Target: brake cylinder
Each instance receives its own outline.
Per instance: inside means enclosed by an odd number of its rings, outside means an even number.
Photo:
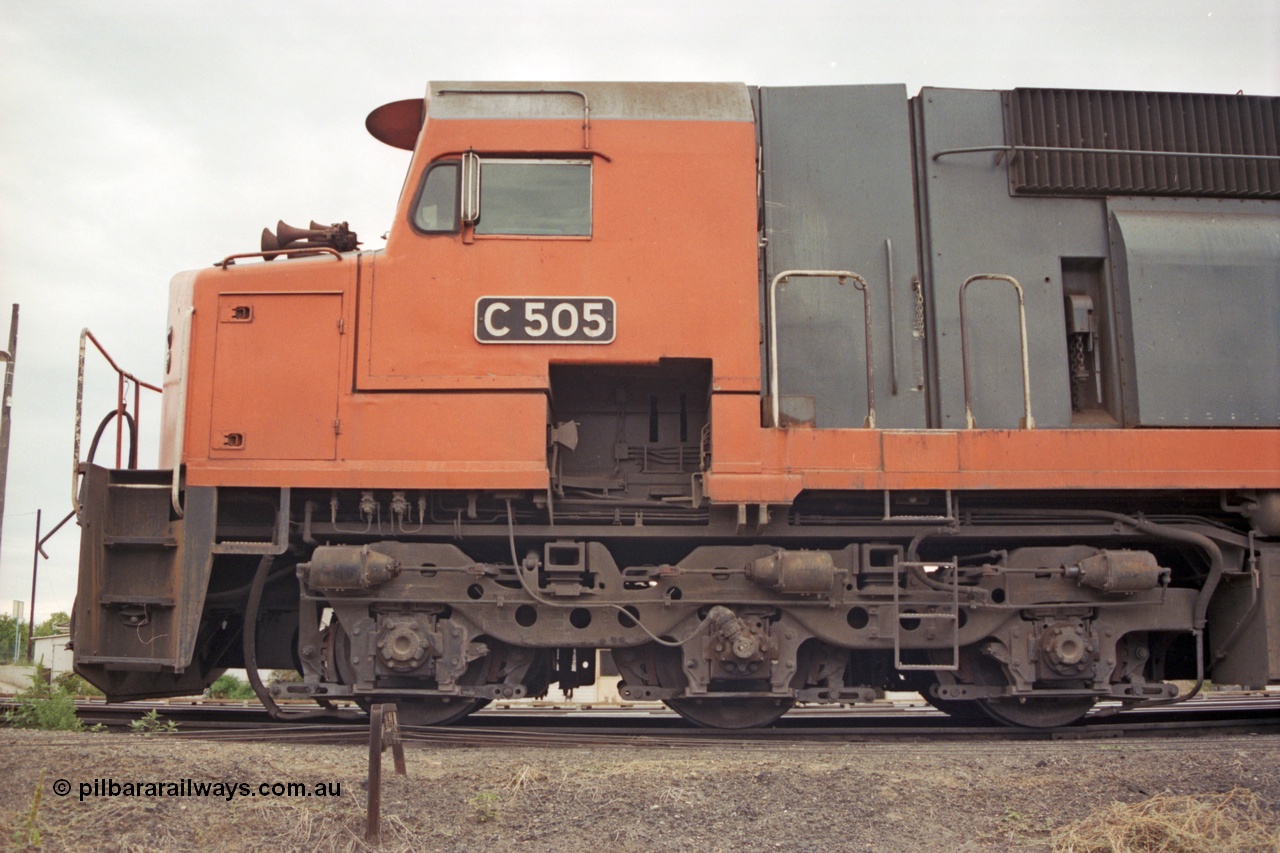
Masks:
[[[400,573],[399,563],[392,557],[373,551],[367,546],[323,546],[315,549],[311,562],[298,564],[298,576],[314,589],[335,590],[367,590],[386,582]]]
[[[780,550],[771,555],[757,559],[746,565],[746,577],[759,585],[784,593],[812,594],[829,592],[834,582],[836,569],[832,555],[825,551],[792,551]]]
[[[1154,589],[1163,582],[1168,583],[1170,570],[1159,565],[1155,556],[1147,551],[1102,551],[1066,568],[1066,576],[1077,580],[1080,586],[1112,593],[1129,593]]]

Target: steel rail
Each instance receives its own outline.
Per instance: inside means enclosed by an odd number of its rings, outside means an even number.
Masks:
[[[1091,717],[1076,725],[1042,729],[1014,728],[986,722],[960,722],[921,704],[868,705],[849,709],[802,708],[770,727],[750,730],[725,730],[694,727],[664,709],[601,710],[549,713],[547,708],[485,710],[469,717],[465,726],[423,727],[400,726],[404,742],[415,746],[592,747],[615,745],[669,748],[675,747],[793,745],[819,742],[878,741],[924,737],[946,743],[980,738],[986,740],[1031,741],[1139,737],[1178,737],[1208,732],[1256,732],[1280,735],[1280,696],[1204,697],[1177,707],[1134,709],[1110,716]],[[367,720],[302,723],[271,722],[265,710],[252,704],[237,706],[140,702],[107,705],[95,699],[76,703],[81,722],[125,730],[151,710],[179,725],[178,731],[158,736],[207,740],[262,741],[308,744],[359,744],[367,740]],[[13,701],[0,704],[0,708],[15,706]]]

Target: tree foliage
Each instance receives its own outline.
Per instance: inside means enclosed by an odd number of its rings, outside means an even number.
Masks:
[[[230,674],[222,674],[206,691],[209,698],[220,699],[246,700],[255,698],[255,694],[251,686],[246,682]]]
[[[28,623],[26,619],[16,619],[11,615],[0,615],[0,665],[25,660],[28,636]],[[69,623],[70,615],[63,611],[56,611],[48,618],[36,624],[34,628],[34,637],[55,636],[61,627]],[[18,637],[16,659],[14,654],[15,648],[15,632]]]
[[[43,621],[36,624],[34,628],[34,637],[54,636],[59,633],[62,627],[69,624],[70,620],[70,615],[63,611],[55,611],[50,617]]]
[[[19,621],[10,615],[0,615],[0,665],[15,662],[15,632],[18,636],[18,654],[16,659],[20,660],[25,657],[28,634],[26,620]]]

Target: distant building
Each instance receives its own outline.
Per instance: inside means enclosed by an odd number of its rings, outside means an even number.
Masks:
[[[34,638],[33,663],[39,663],[51,672],[51,676],[56,676],[64,672],[70,672],[73,668],[73,652],[67,647],[71,639],[69,631],[49,636],[38,637]]]

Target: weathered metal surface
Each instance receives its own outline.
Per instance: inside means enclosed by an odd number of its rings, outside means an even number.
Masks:
[[[859,294],[834,288],[800,286],[785,288],[775,309],[762,305],[767,321],[778,325],[778,387],[769,393],[815,398],[817,428],[860,427],[864,422],[866,333],[874,337],[874,349],[888,367],[874,380],[878,426],[909,429],[925,425],[923,337],[913,331],[914,312],[896,311],[898,305],[914,303],[910,282],[917,273],[915,216],[911,174],[909,112],[905,86],[769,87],[759,90],[764,284],[786,269],[849,269],[866,278],[871,312],[866,331],[857,324]]]
[[[752,122],[754,118],[746,87],[740,84],[716,83],[660,83],[588,82],[547,83],[531,82],[432,82],[428,92],[429,119],[574,119],[582,126],[585,114],[595,120],[626,120],[671,121],[691,120]]]
[[[1082,586],[1113,593],[1128,593],[1154,589],[1163,581],[1167,583],[1171,574],[1169,570],[1161,567],[1152,553],[1144,551],[1111,551],[1103,550],[1099,554],[1083,559],[1076,565],[1068,568],[1068,577],[1075,577]]]
[[[406,775],[403,747],[399,735],[396,706],[390,703],[380,703],[372,706],[369,713],[368,746],[368,767],[365,841],[376,845],[380,840],[382,781],[382,754],[389,745],[393,748],[396,774]]]
[[[192,514],[186,519],[172,519],[170,512],[168,471],[114,471],[86,465],[79,522],[82,529],[80,569],[73,633],[77,672],[117,699],[187,694],[201,690],[212,665],[195,654],[211,569],[214,519],[211,490],[193,490],[187,495]]]
[[[298,576],[314,588],[325,590],[368,590],[386,582],[398,575],[400,571],[399,564],[394,558],[373,551],[367,546],[324,546],[316,548],[309,562],[298,564]]]
[[[747,564],[746,573],[749,579],[782,593],[801,594],[812,594],[829,593],[836,576],[835,563],[830,553],[823,551],[792,551],[780,550],[769,556],[757,559]]]
[[[990,154],[959,154],[933,160],[938,152],[999,141],[1003,124],[1000,92],[926,89],[914,100],[916,152],[920,171],[920,222],[926,236],[921,253],[930,325],[929,345],[936,376],[931,388],[935,409],[932,426],[956,429],[965,427],[957,291],[972,274],[989,273],[1012,276],[1023,285],[1027,320],[1026,335],[1032,403],[1038,429],[1068,427],[1072,421],[1063,295],[1063,258],[1106,258],[1106,238],[1100,200],[1072,198],[1013,199],[1008,192],[1007,163],[996,163]],[[995,287],[975,289],[967,306],[973,417],[981,427],[1014,429],[1025,416],[1024,401],[1010,390],[1018,388],[1021,358],[1017,319],[1009,294]]]
[[[1251,560],[1246,571],[1224,579],[1223,586],[1213,601],[1210,613],[1211,634],[1209,664],[1214,682],[1242,685],[1259,688],[1280,679],[1280,548],[1261,548],[1256,560]]]
[[[1280,257],[1280,214],[1274,203],[1196,199],[1112,200],[1108,203],[1116,300],[1122,311],[1124,375],[1132,421],[1143,426],[1275,426],[1280,423]]]
[[[261,236],[261,247],[264,260],[269,261],[275,259],[277,250],[330,248],[340,253],[354,251],[361,245],[356,234],[349,229],[347,221],[326,226],[312,221],[308,229],[296,228],[278,220],[276,233],[265,227]]]

